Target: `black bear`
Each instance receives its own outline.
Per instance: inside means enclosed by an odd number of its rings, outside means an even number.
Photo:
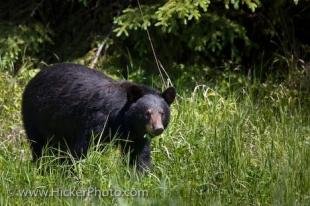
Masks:
[[[176,95],[175,89],[172,86],[161,93],[149,87],[125,81],[117,81],[110,78],[98,71],[76,64],[63,63],[51,66],[42,70],[28,83],[23,94],[22,105],[22,112],[24,127],[31,146],[34,161],[42,155],[42,150],[47,144],[52,147],[59,147],[64,150],[68,149],[75,158],[80,158],[86,155],[92,137],[101,134],[101,141],[106,142],[110,142],[114,136],[118,136],[116,141],[120,146],[123,154],[129,154],[129,161],[131,165],[136,165],[139,170],[144,170],[150,168],[151,164],[150,143],[150,138],[146,138],[145,135],[156,136],[161,134],[168,125],[170,117],[170,109],[169,107],[174,100]]]

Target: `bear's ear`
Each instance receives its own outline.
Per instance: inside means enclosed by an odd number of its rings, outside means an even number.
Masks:
[[[125,88],[127,95],[127,101],[132,103],[133,102],[137,101],[138,99],[144,95],[144,93],[141,87],[137,85],[132,83],[127,82],[122,84],[122,87]]]
[[[162,96],[169,105],[171,105],[175,99],[176,95],[176,91],[174,87],[170,87],[166,89],[162,94]]]

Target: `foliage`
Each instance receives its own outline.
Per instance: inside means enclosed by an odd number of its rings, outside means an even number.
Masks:
[[[139,8],[129,8],[124,10],[122,15],[114,19],[116,36],[130,36],[131,44],[129,43],[135,50],[139,51],[138,58],[142,58],[146,54],[151,55],[147,46],[149,43],[146,37],[145,29],[151,29],[151,36],[154,37],[155,46],[159,52],[158,56],[171,62],[186,61],[193,56],[200,57],[215,62],[215,59],[228,58],[236,61],[240,60],[241,55],[237,43],[242,44],[246,46],[250,46],[250,42],[246,34],[245,28],[241,25],[231,20],[224,15],[209,11],[208,10],[211,1],[168,1],[163,5],[159,4],[154,6],[141,6],[141,13]],[[240,4],[233,2],[236,6]],[[227,7],[230,2],[226,2]],[[128,41],[125,42],[128,45]]]
[[[43,27],[39,24],[35,24],[30,26],[22,25],[17,26],[8,24],[0,24],[0,73],[7,70],[11,72],[11,73],[16,72],[19,70],[26,58],[34,58],[41,50],[43,45],[50,41],[50,39]]]
[[[28,0],[21,3],[14,0],[0,4],[0,17],[4,23],[0,25],[0,30],[15,38],[14,43],[7,43],[7,36],[0,36],[0,42],[9,48],[1,51],[2,69],[11,70],[12,66],[21,61],[25,57],[24,53],[31,58],[37,58],[47,63],[51,63],[67,61],[79,61],[87,64],[92,62],[100,45],[105,44],[98,66],[106,65],[105,60],[115,59],[114,66],[116,62],[125,74],[129,63],[137,68],[141,67],[149,71],[154,71],[154,60],[146,30],[148,29],[158,58],[168,69],[172,69],[173,65],[205,65],[215,70],[222,68],[230,69],[239,64],[244,72],[255,69],[253,65],[264,63],[264,73],[279,71],[286,74],[287,68],[292,68],[292,64],[301,60],[307,62],[309,58],[309,44],[307,36],[309,36],[305,23],[310,19],[309,4],[305,1],[279,0],[275,1],[255,0],[227,0],[223,1],[211,0],[172,0],[150,1],[141,0],[141,12],[137,0],[125,1],[119,0],[115,1],[81,0],[65,1],[60,0],[35,2]],[[28,28],[26,32],[18,32],[22,28]],[[287,66],[286,59],[292,59]],[[8,29],[6,25],[10,25]]]
[[[145,30],[153,24],[155,26],[160,28],[162,32],[171,33],[176,33],[180,25],[186,25],[193,20],[194,22],[198,22],[202,19],[207,18],[203,15],[208,11],[210,1],[198,0],[193,0],[177,1],[171,0],[173,1],[167,1],[164,5],[146,6],[139,8],[129,8],[124,10],[122,15],[115,19],[115,23],[118,27],[113,31],[117,32],[117,36],[124,34],[128,36],[130,30],[134,30],[141,29]],[[254,3],[255,2],[246,1],[248,6],[255,9],[258,2]],[[234,7],[238,7],[240,2],[238,1],[231,1]],[[225,5],[229,8],[229,1],[225,1]]]

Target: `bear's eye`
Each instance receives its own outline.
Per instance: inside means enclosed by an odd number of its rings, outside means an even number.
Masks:
[[[151,111],[149,110],[148,109],[145,113],[145,115],[146,119],[150,119],[151,115]]]
[[[164,116],[164,112],[162,111],[161,111],[158,113],[162,116]]]

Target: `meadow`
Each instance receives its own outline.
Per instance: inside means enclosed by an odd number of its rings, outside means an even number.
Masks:
[[[31,70],[14,77],[0,73],[0,191],[0,205],[96,205],[100,204],[135,205],[310,205],[310,122],[309,107],[307,96],[302,98],[298,91],[288,89],[285,85],[262,84],[243,78],[241,82],[230,78],[223,79],[212,85],[197,85],[189,89],[179,87],[177,100],[172,107],[172,119],[168,128],[162,135],[154,139],[152,144],[154,167],[148,175],[139,174],[127,165],[123,164],[118,149],[111,144],[101,148],[97,143],[93,143],[86,159],[76,162],[72,165],[60,164],[55,156],[46,156],[36,163],[32,163],[29,146],[22,125],[20,111],[21,94],[26,83],[36,71]]]

